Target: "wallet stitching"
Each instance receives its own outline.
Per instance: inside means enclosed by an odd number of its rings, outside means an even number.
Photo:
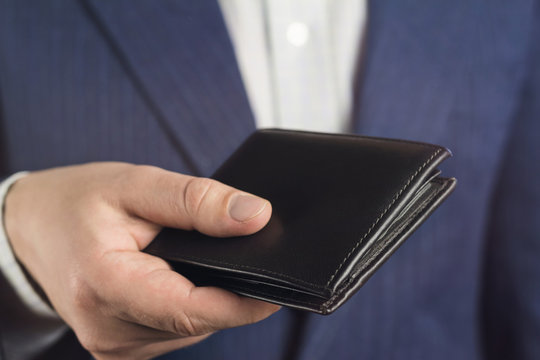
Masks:
[[[403,224],[398,228],[391,232],[390,235],[391,236],[397,233],[401,232],[413,222],[417,215],[424,211],[427,206],[432,202],[432,200],[449,187],[447,184],[438,191],[431,195],[423,202],[422,206],[418,209],[411,215],[410,220]],[[347,290],[355,278],[351,276],[347,280],[337,292],[327,301],[321,306],[326,309],[346,290]],[[381,253],[382,250],[370,257],[370,262],[377,256]]]
[[[425,210],[429,205],[435,197],[437,197],[442,191],[446,190],[446,185],[437,191],[433,193],[424,200],[419,208],[414,211],[410,216],[408,221],[407,221],[402,224],[388,235],[391,239],[388,243],[393,240],[394,235],[401,232],[413,222],[419,214]],[[385,247],[381,247],[376,253],[370,256],[368,262],[372,262],[375,257],[379,256],[382,251]],[[362,270],[366,269],[364,267]]]
[[[248,265],[234,264],[218,260],[211,260],[198,257],[190,256],[183,256],[183,258],[188,259],[197,260],[209,264],[219,264],[228,265],[232,267],[240,268],[244,268],[252,270],[256,270],[261,272],[279,276],[290,279],[303,284],[322,289],[327,290],[331,290],[326,287],[316,284],[281,273],[275,272],[268,270],[250,266]]]
[[[374,222],[367,231],[361,238],[354,246],[345,257],[336,270],[332,275],[324,287],[328,288],[330,284],[345,263],[355,251],[363,241],[371,232],[396,201],[397,201],[403,192],[410,184],[413,180],[433,159],[436,156],[441,152],[440,148],[432,154],[416,171],[408,180],[406,183],[398,192],[393,198],[391,202],[383,211]]]

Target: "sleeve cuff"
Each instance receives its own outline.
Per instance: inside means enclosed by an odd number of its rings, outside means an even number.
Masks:
[[[4,275],[15,291],[23,303],[34,313],[39,316],[50,318],[59,318],[56,312],[47,305],[34,290],[24,274],[15,257],[6,234],[3,219],[3,214],[6,196],[10,188],[15,182],[28,174],[28,172],[18,172],[0,183],[0,218],[1,222],[0,231],[0,270]]]

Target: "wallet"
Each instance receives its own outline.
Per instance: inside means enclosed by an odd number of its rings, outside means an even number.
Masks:
[[[253,235],[225,238],[214,238],[197,232],[167,228],[163,229],[145,251],[168,261],[174,269],[199,286],[217,286],[242,295],[294,308],[325,314],[331,313],[348,300],[454,189],[456,182],[455,178],[442,178],[436,167],[452,153],[440,146],[417,142],[352,135],[343,135],[270,129],[255,131],[211,177],[234,187],[268,199],[273,209],[271,219],[263,229]]]

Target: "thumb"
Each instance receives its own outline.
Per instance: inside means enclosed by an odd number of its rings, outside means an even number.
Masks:
[[[134,173],[130,178],[130,186],[123,186],[120,192],[120,204],[127,212],[160,225],[190,230],[195,229],[206,234],[219,237],[245,235],[251,234],[259,230],[269,221],[272,209],[269,201],[251,194],[239,190],[211,179],[188,176],[149,166],[137,166]]]

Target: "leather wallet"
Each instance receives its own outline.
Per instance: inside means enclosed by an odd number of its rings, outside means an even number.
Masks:
[[[344,135],[278,130],[260,130],[251,135],[217,171],[212,178],[267,199],[272,203],[273,211],[270,221],[261,231],[249,236],[225,238],[215,238],[193,231],[165,228],[144,251],[168,260],[174,269],[198,285],[218,286],[246,296],[294,308],[307,310],[328,315],[349,299],[399,246],[435,209],[454,190],[456,179],[442,178],[436,166],[451,154],[448,150],[440,146],[416,142],[349,135]]]

